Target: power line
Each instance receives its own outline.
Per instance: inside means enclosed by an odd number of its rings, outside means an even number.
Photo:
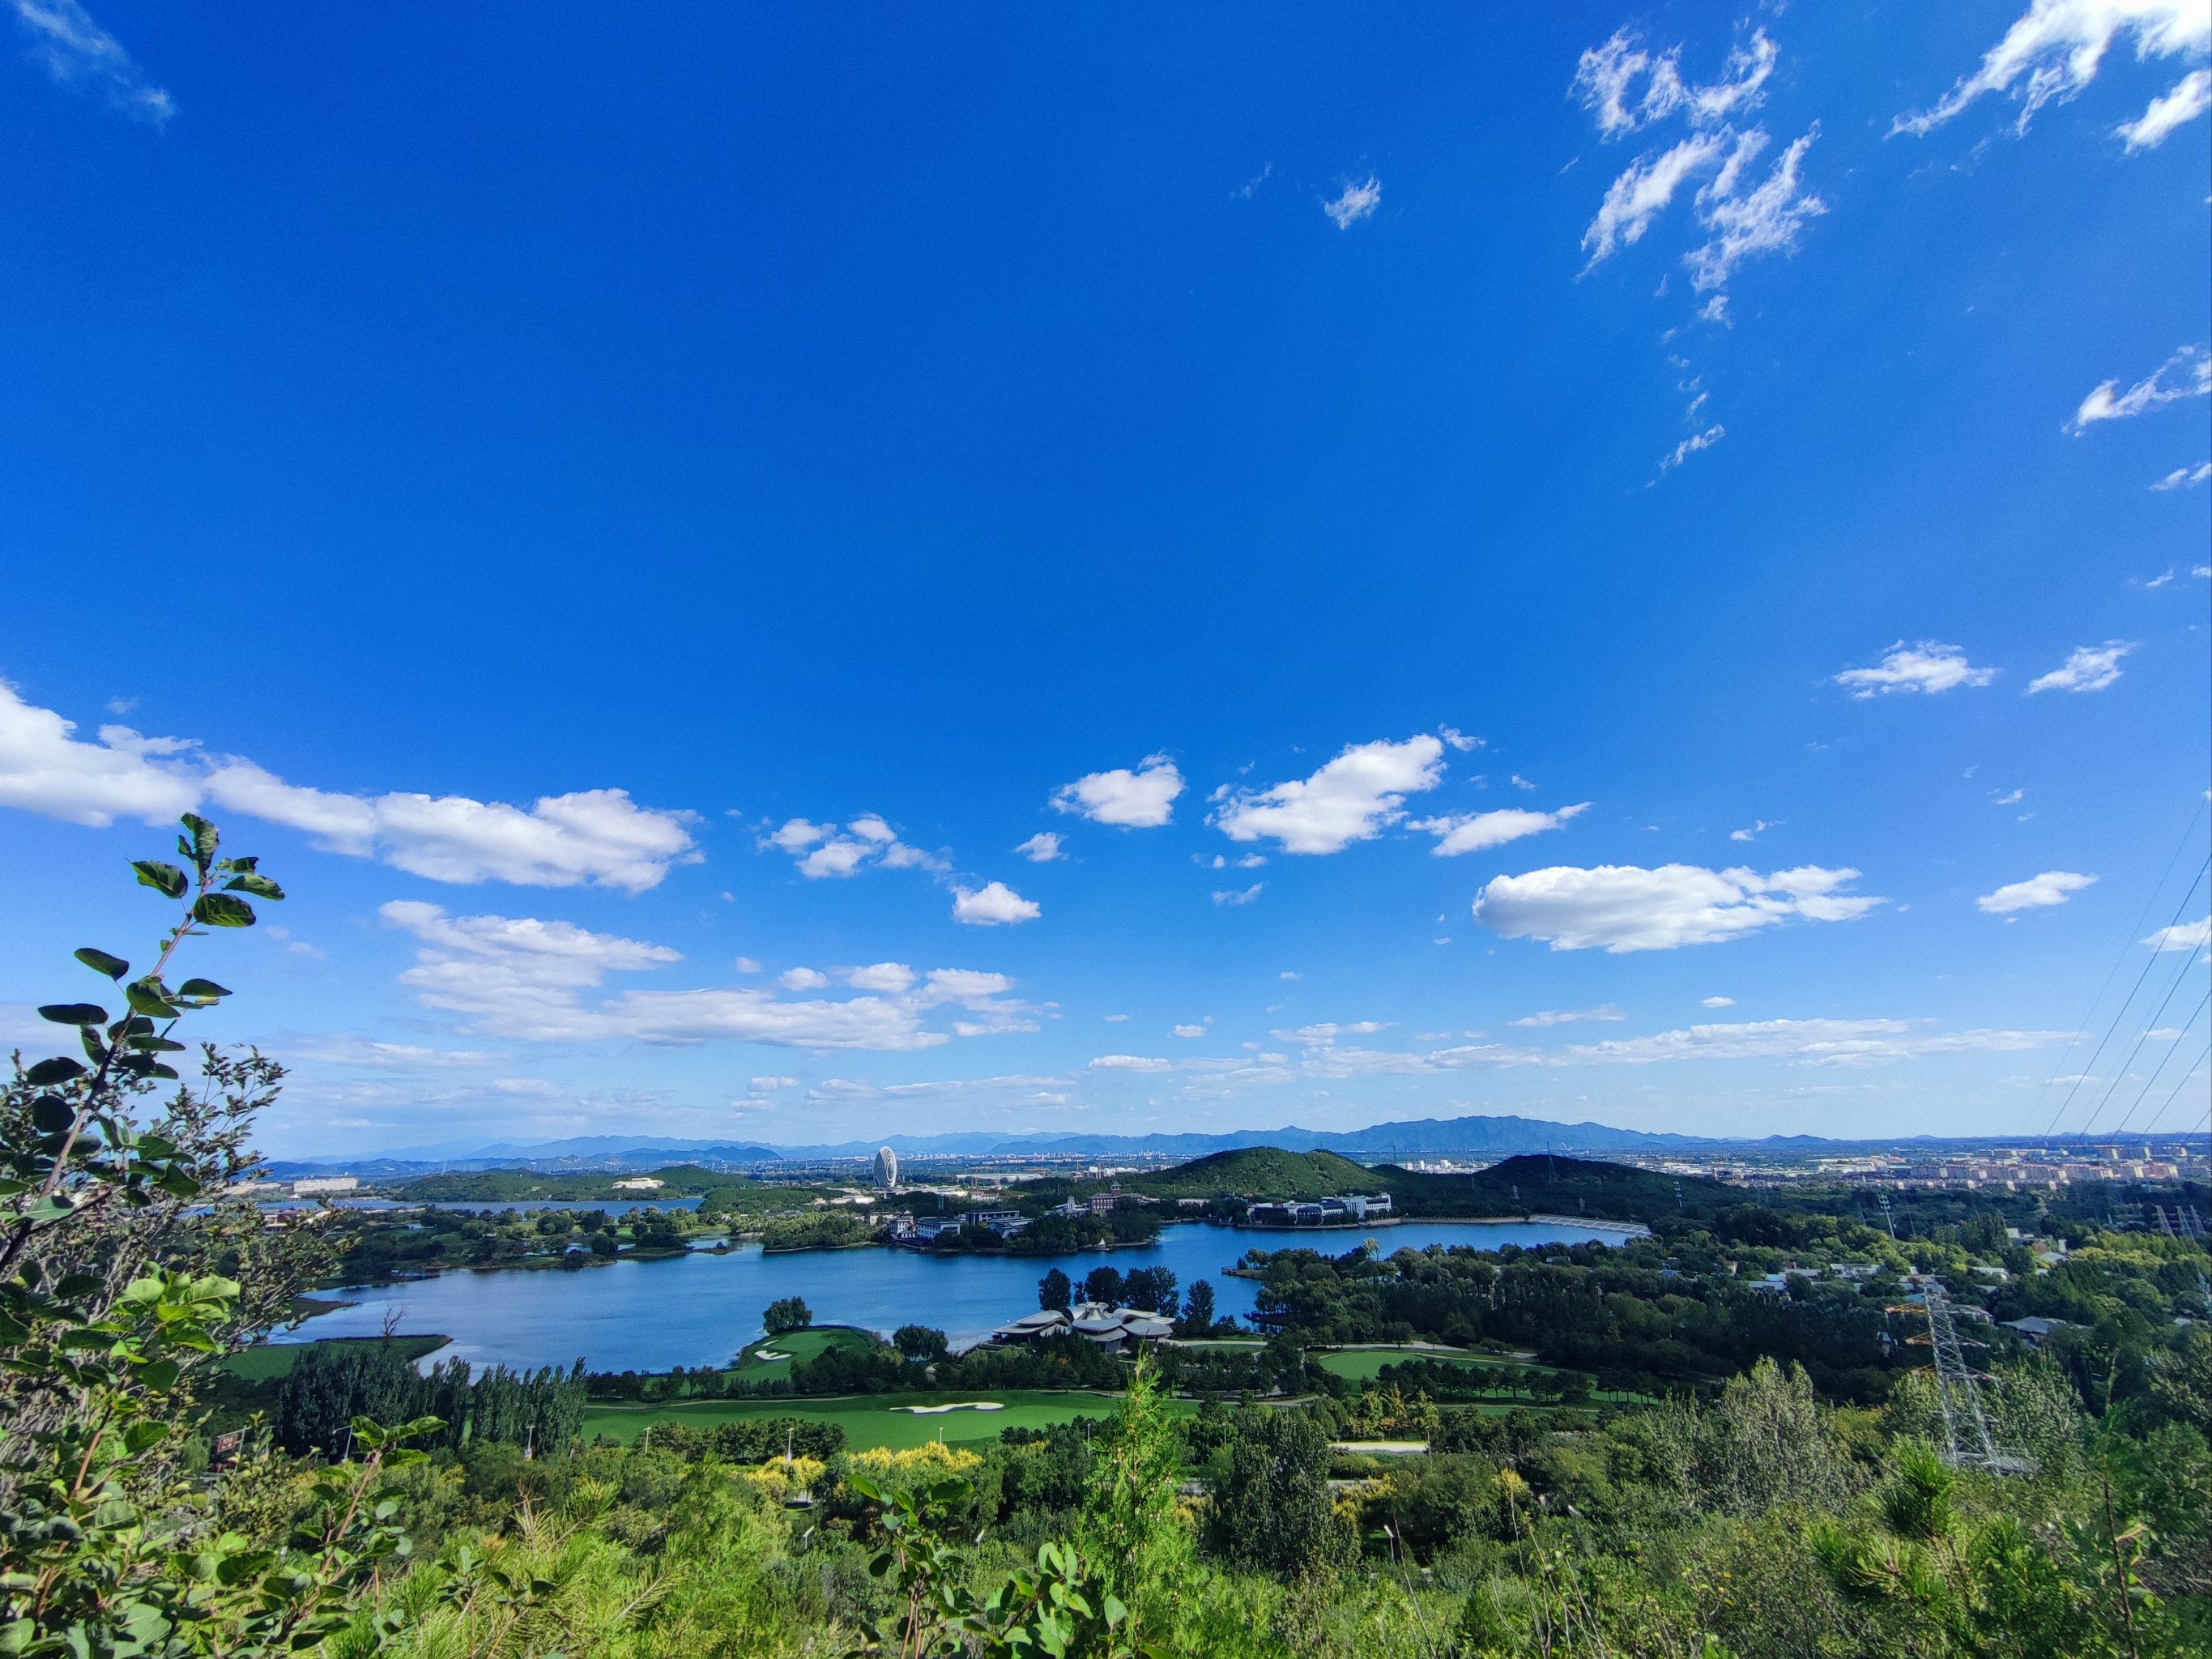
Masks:
[[[2150,890],[2138,921],[2124,941],[2082,1023],[2085,1030],[2075,1032],[2062,1058],[2057,1075],[2062,1077],[2068,1074],[2068,1065],[2111,985],[2148,920],[2159,896],[2194,835],[2197,821],[2205,811],[2206,799],[2200,797],[2185,828],[2158,881]],[[2039,1114],[2056,1079],[2046,1079],[2030,1112],[2029,1121]]]
[[[2063,1116],[2118,1028],[2119,1024],[2157,962],[2157,953],[2154,951],[2132,989],[2118,1008],[2083,1072],[2076,1074],[2070,1090],[2043,1133],[2046,1145],[2059,1119]],[[2209,855],[2176,908],[2170,927],[2179,926],[2207,871],[2212,869],[2212,855]]]
[[[2197,1007],[2177,1031],[2170,1045],[2138,1095],[2136,1101],[2131,1104],[2113,1132],[2116,1139],[2125,1133],[2127,1125],[2142,1106],[2175,1051],[2179,1049],[2182,1039],[2212,1001],[2212,989],[2209,989]]]
[[[2158,1029],[2172,999],[2205,949],[2201,944],[2192,949],[2130,1050],[2126,1060],[2119,1067],[2079,1133],[2084,1137],[2088,1133],[2135,1062],[2152,1030]]]
[[[2200,1054],[2199,1059],[2177,1082],[2142,1132],[2147,1135],[2152,1133],[2182,1090],[2208,1060],[2212,1060],[2212,1042],[2208,1042],[2205,1051]]]

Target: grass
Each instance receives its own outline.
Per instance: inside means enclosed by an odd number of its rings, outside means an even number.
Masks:
[[[802,1361],[811,1361],[832,1347],[866,1353],[878,1340],[872,1333],[850,1327],[823,1326],[796,1331],[749,1345],[741,1352],[735,1369],[749,1377],[760,1375],[787,1375],[793,1366]],[[763,1351],[790,1356],[786,1360],[763,1361],[757,1357]]]
[[[288,1376],[300,1358],[311,1346],[340,1347],[375,1344],[386,1340],[380,1337],[326,1339],[313,1344],[258,1345],[221,1361],[219,1368],[248,1382],[262,1382]],[[388,1339],[410,1364],[447,1346],[451,1339],[442,1335],[405,1335]]]
[[[908,1449],[941,1438],[950,1443],[994,1440],[1008,1427],[1039,1429],[1084,1417],[1104,1419],[1118,1409],[1120,1395],[1091,1393],[1012,1390],[970,1393],[896,1394],[853,1398],[703,1401],[642,1407],[595,1406],[587,1412],[582,1429],[587,1441],[603,1433],[629,1444],[649,1423],[680,1422],[704,1431],[722,1421],[787,1417],[841,1424],[851,1449]],[[974,1400],[996,1401],[1005,1408],[995,1412],[957,1411],[937,1415],[920,1415],[892,1407],[942,1404]],[[1196,1411],[1193,1401],[1164,1401],[1170,1412],[1179,1416]]]
[[[1363,1382],[1376,1379],[1383,1367],[1411,1360],[1433,1360],[1462,1368],[1497,1367],[1525,1375],[1550,1369],[1533,1364],[1497,1358],[1413,1348],[1378,1348],[1333,1352],[1318,1356],[1318,1364],[1333,1374],[1350,1381]]]

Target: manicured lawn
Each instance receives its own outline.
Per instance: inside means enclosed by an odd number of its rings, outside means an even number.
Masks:
[[[260,1345],[219,1362],[221,1368],[246,1382],[258,1382],[288,1376],[301,1355],[313,1346],[340,1347],[369,1346],[385,1341],[381,1337],[328,1339],[314,1344]],[[411,1363],[447,1346],[451,1339],[441,1335],[411,1335],[391,1337],[390,1342]]]
[[[864,1353],[878,1340],[872,1333],[848,1327],[827,1326],[806,1328],[748,1346],[740,1355],[737,1369],[749,1376],[763,1373],[786,1375],[793,1364],[814,1359],[831,1346]],[[762,1351],[790,1356],[785,1360],[763,1361],[757,1357]]]
[[[1376,1378],[1384,1366],[1419,1359],[1434,1360],[1463,1368],[1495,1367],[1522,1374],[1544,1370],[1547,1368],[1527,1363],[1486,1356],[1407,1348],[1389,1348],[1334,1352],[1321,1355],[1317,1363],[1334,1375],[1353,1381],[1368,1381]]]
[[[1119,1395],[1089,1393],[1015,1390],[973,1393],[898,1394],[854,1398],[708,1401],[646,1407],[593,1406],[584,1419],[583,1433],[587,1441],[604,1432],[629,1444],[650,1423],[680,1422],[704,1431],[722,1421],[785,1416],[842,1424],[851,1449],[908,1449],[941,1437],[949,1443],[993,1440],[1009,1426],[1039,1429],[1081,1417],[1104,1419],[1118,1409]],[[893,1407],[946,1404],[969,1401],[998,1401],[1004,1409],[988,1412],[961,1410],[922,1415]],[[1194,1402],[1170,1400],[1164,1404],[1176,1416],[1195,1412]]]

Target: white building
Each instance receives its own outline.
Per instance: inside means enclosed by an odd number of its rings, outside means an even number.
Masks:
[[[874,1156],[872,1165],[872,1182],[877,1190],[886,1191],[895,1190],[899,1182],[899,1160],[895,1151],[887,1146],[879,1148]]]
[[[292,1195],[297,1197],[349,1193],[357,1189],[359,1182],[357,1178],[350,1176],[331,1176],[295,1180],[291,1186]]]
[[[620,1178],[611,1183],[615,1191],[656,1192],[661,1189],[665,1184],[660,1179],[647,1176]]]

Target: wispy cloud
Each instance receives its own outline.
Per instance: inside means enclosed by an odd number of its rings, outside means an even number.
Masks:
[[[1716,423],[1699,433],[1680,441],[1668,454],[1662,458],[1657,471],[1661,477],[1680,465],[1692,455],[1712,447],[1726,436],[1724,426]]]
[[[2154,491],[2166,491],[2180,489],[2193,488],[2212,479],[2212,461],[2194,466],[2177,468],[2148,487]]]
[[[2107,380],[2094,389],[2082,401],[2073,417],[2063,429],[2078,437],[2092,424],[2111,420],[2130,418],[2171,403],[2212,393],[2212,357],[2200,346],[2184,346],[2148,376],[2120,392],[2117,380]]]
[[[1055,832],[1040,831],[1016,847],[1013,850],[1033,862],[1042,863],[1063,860],[1063,837]]]
[[[1246,888],[1240,890],[1215,890],[1210,894],[1214,905],[1242,906],[1251,903],[1260,896],[1265,886],[1265,883],[1255,883]]]
[[[2212,108],[2212,73],[2200,68],[2191,73],[2166,94],[2153,99],[2139,118],[2114,129],[2130,153],[2158,146],[2174,131]]]
[[[1340,231],[1347,230],[1355,223],[1371,216],[1378,209],[1382,195],[1382,187],[1378,179],[1371,174],[1363,181],[1346,183],[1339,196],[1333,199],[1324,199],[1322,204],[1323,212]]]
[[[2162,952],[2199,950],[2212,940],[2212,916],[2191,923],[2184,923],[2161,927],[2141,941]]]
[[[1561,827],[1589,809],[1589,803],[1584,801],[1549,812],[1520,809],[1503,809],[1483,813],[1452,815],[1407,821],[1407,828],[1432,834],[1437,837],[1432,856],[1451,857],[1483,850]]]
[[[2048,103],[2072,100],[2095,80],[2114,40],[2124,33],[2132,39],[2137,58],[2203,56],[2212,41],[2212,10],[2200,0],[2034,0],[1972,74],[1960,78],[1948,94],[1923,112],[1898,115],[1889,131],[1922,136],[1953,118],[1984,95],[2008,94],[2021,106],[2014,131],[2025,134],[2034,115]],[[2185,115],[2179,109],[2191,103],[2190,82],[2185,80],[2160,101],[2179,100],[2175,112],[2154,119],[2151,111],[2131,127],[2144,127],[2144,142],[2128,141],[2130,150],[2147,147],[2204,108],[2202,90]]]
[[[164,125],[174,112],[174,104],[167,92],[152,84],[116,38],[96,22],[76,0],[12,0],[18,25],[30,40],[29,54],[57,83],[82,90],[102,100],[111,109],[157,126]]]
[[[1516,1027],[1542,1029],[1583,1022],[1617,1022],[1626,1019],[1626,1015],[1617,1005],[1608,1003],[1591,1009],[1574,1011],[1543,1011],[1510,1022]]]

